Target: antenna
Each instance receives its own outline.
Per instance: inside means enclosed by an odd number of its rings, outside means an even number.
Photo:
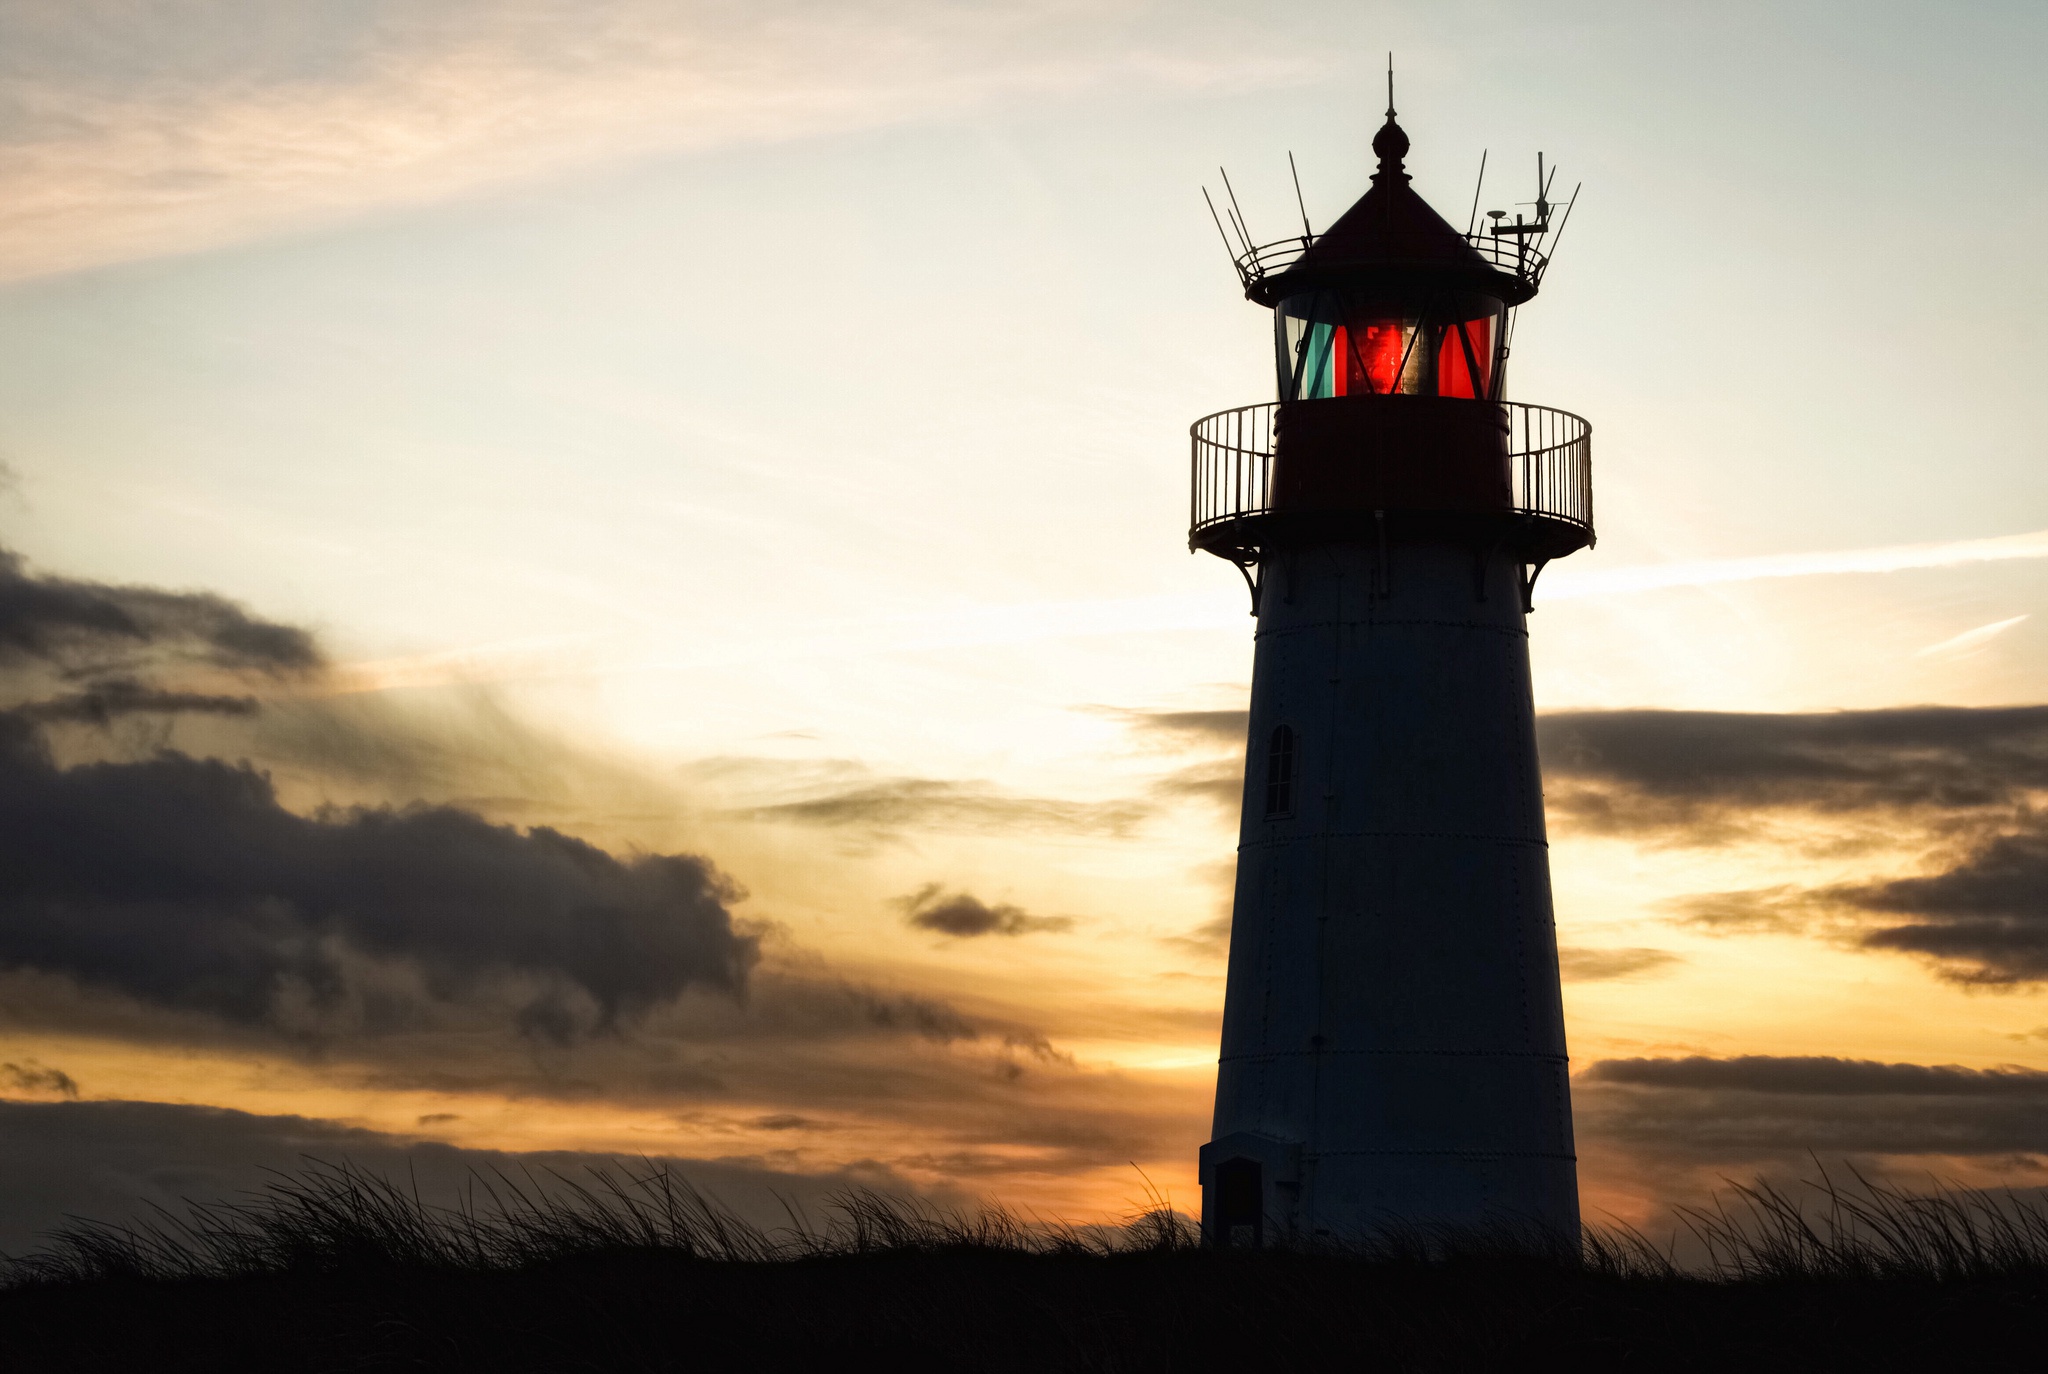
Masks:
[[[1575,186],[1571,197],[1560,220],[1557,232],[1551,239],[1546,254],[1547,259],[1553,261],[1565,226],[1568,222],[1570,214],[1583,183],[1582,182]]]
[[[1468,217],[1467,238],[1471,237],[1476,222],[1477,210],[1482,191],[1487,157],[1487,151],[1483,150],[1471,211]]]
[[[1202,193],[1221,237],[1226,247],[1226,252],[1230,257],[1234,266],[1242,276],[1243,270],[1238,261],[1239,255],[1230,243],[1228,235],[1224,230],[1221,218],[1218,214],[1216,208],[1205,187],[1202,187]]]
[[[1306,211],[1294,157],[1290,149],[1288,156],[1290,171],[1297,197],[1298,208],[1300,209],[1305,243],[1312,242],[1314,237]]]
[[[1219,173],[1222,177],[1230,200],[1236,224],[1241,238],[1245,244],[1247,253],[1251,250],[1252,244],[1244,218],[1225,170],[1219,165]]]

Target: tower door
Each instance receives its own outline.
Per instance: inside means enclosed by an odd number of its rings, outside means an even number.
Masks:
[[[1246,1245],[1256,1248],[1263,1246],[1264,1197],[1262,1164],[1257,1160],[1239,1157],[1222,1162],[1216,1169],[1216,1189],[1219,1218],[1213,1232],[1217,1244],[1224,1246]]]

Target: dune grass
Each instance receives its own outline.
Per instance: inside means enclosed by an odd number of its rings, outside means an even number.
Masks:
[[[842,1193],[815,1219],[793,1208],[780,1226],[750,1224],[659,1165],[621,1164],[577,1176],[476,1176],[453,1206],[424,1203],[409,1182],[318,1162],[252,1196],[125,1225],[75,1221],[0,1273],[0,1364],[27,1369],[811,1370],[834,1367],[1030,1371],[1287,1369],[1492,1370],[1558,1362],[1583,1370],[1929,1369],[2034,1360],[2048,1306],[2048,1214],[2038,1198],[1946,1188],[1916,1191],[1840,1169],[1795,1189],[1759,1180],[1683,1215],[1678,1248],[1624,1229],[1590,1228],[1575,1253],[1514,1227],[1461,1233],[1393,1229],[1315,1250],[1205,1251],[1187,1218],[1156,1204],[1117,1228],[1051,1225],[994,1209],[957,1213],[872,1192]]]

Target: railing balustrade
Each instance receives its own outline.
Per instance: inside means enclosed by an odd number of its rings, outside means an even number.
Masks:
[[[1463,236],[1468,244],[1493,267],[1524,282],[1532,292],[1539,287],[1548,262],[1545,256],[1516,236],[1495,237],[1483,230]],[[1242,282],[1247,288],[1292,266],[1315,241],[1303,235],[1257,246],[1236,258],[1236,266]],[[1417,246],[1433,253],[1436,246],[1434,241]]]
[[[1281,406],[1276,402],[1218,412],[1197,421],[1190,429],[1193,447],[1190,535],[1216,525],[1269,514],[1272,510],[1276,420]],[[1506,417],[1513,513],[1568,522],[1591,533],[1593,523],[1589,423],[1569,412],[1520,402],[1474,402],[1496,406]]]

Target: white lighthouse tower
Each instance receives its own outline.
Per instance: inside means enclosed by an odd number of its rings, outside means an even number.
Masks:
[[[1250,583],[1257,621],[1245,788],[1213,1137],[1200,1153],[1205,1235],[1221,1246],[1357,1237],[1393,1225],[1534,1227],[1568,1244],[1579,1228],[1575,1160],[1526,624],[1535,579],[1546,562],[1592,544],[1589,426],[1574,415],[1504,399],[1513,312],[1538,292],[1553,213],[1544,186],[1531,215],[1459,233],[1411,190],[1403,161],[1410,144],[1391,110],[1372,144],[1380,163],[1367,194],[1324,232],[1254,248],[1235,215],[1237,265],[1248,299],[1273,310],[1279,401],[1215,414],[1195,423],[1191,546],[1233,561]]]

